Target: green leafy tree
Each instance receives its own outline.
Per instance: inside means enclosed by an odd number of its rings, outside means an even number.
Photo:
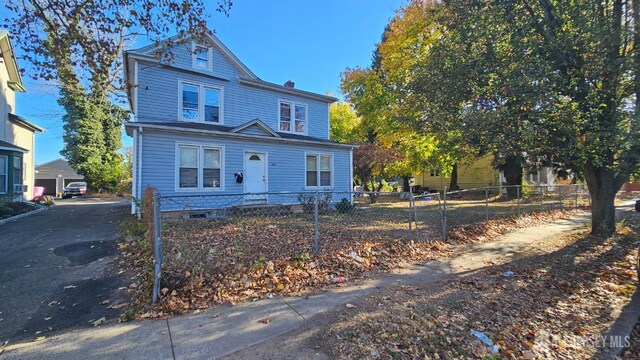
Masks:
[[[567,2],[550,0],[526,1],[486,1],[464,0],[443,2],[444,12],[440,22],[446,25],[446,37],[440,42],[437,59],[432,62],[432,73],[439,71],[455,80],[459,87],[447,86],[444,92],[450,90],[463,93],[462,103],[469,132],[479,145],[493,151],[506,167],[515,166],[526,158],[541,159],[548,163],[556,163],[584,176],[592,197],[592,233],[608,235],[615,231],[614,195],[638,168],[640,157],[639,111],[640,75],[640,2],[619,0]]]
[[[451,188],[457,187],[457,163],[473,155],[472,148],[466,145],[464,134],[457,125],[461,122],[461,105],[455,103],[456,94],[441,92],[440,82],[447,82],[451,80],[438,73],[432,72],[429,63],[433,58],[434,45],[443,38],[444,29],[438,22],[442,6],[435,2],[419,2],[415,1],[400,9],[385,29],[382,41],[376,48],[373,67],[380,73],[384,86],[392,95],[390,102],[392,133],[398,133],[400,139],[406,140],[404,147],[410,161],[406,163],[407,169],[420,170],[427,168],[441,168],[444,174],[451,174]],[[446,102],[447,106],[441,106]]]
[[[143,37],[156,44],[158,49],[157,56],[168,61],[172,59],[171,48],[177,42],[200,37],[209,31],[206,27],[207,12],[205,0],[169,0],[158,2],[142,0],[49,1],[44,0],[6,0],[5,7],[11,12],[4,24],[12,33],[25,58],[31,65],[28,74],[36,80],[55,81],[61,87],[59,102],[67,114],[63,117],[65,149],[61,152],[78,172],[87,177],[90,186],[97,190],[112,190],[115,184],[125,177],[121,147],[122,122],[128,119],[128,114],[121,106],[125,101],[126,85],[123,75],[122,53],[134,45],[139,38]],[[217,10],[226,15],[232,3],[227,0],[217,2]],[[172,41],[161,41],[170,31],[179,35]]]
[[[360,120],[352,106],[348,103],[342,102],[336,102],[331,104],[329,109],[330,125],[330,138],[335,141],[354,144],[362,142],[362,133],[360,127]]]

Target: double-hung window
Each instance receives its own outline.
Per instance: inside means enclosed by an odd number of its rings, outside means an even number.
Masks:
[[[441,173],[440,169],[436,168],[432,168],[431,170],[430,168],[430,177],[438,177],[442,174]]]
[[[22,170],[23,166],[22,162],[22,158],[14,155],[13,160],[13,183],[14,185],[18,185],[22,184],[22,178],[23,172]]]
[[[211,48],[206,47],[201,45],[194,44],[193,53],[193,67],[199,69],[211,70],[212,64],[211,65],[212,60],[212,56]]]
[[[306,187],[310,188],[319,187],[332,187],[332,155],[310,154],[306,154]]]
[[[211,123],[222,124],[222,89],[214,87],[194,84],[185,82],[180,82],[180,120],[189,121]]]
[[[280,131],[304,134],[306,130],[307,108],[305,104],[296,103],[288,101],[281,101],[279,103],[279,127]]]
[[[187,144],[178,144],[178,161],[177,180],[179,189],[184,190],[222,189],[222,148]]]
[[[4,155],[0,155],[0,193],[7,193],[8,173],[8,156]]]

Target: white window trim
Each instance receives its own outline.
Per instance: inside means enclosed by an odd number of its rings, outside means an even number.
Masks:
[[[7,155],[0,155],[0,157],[2,157],[6,158],[5,164],[4,175],[1,175],[5,177],[5,187],[4,189],[0,189],[0,194],[7,194],[8,190],[8,174],[9,160],[9,156]]]
[[[307,190],[311,190],[334,189],[334,153],[310,152],[305,152],[304,159],[304,188]],[[317,178],[318,186],[307,186],[307,156],[317,156]],[[330,186],[320,186],[320,158],[322,156],[326,156],[330,157],[330,168],[331,174],[330,181]]]
[[[225,146],[221,145],[204,143],[180,142],[176,142],[175,147],[175,159],[174,163],[175,173],[175,192],[217,192],[224,191],[225,187]],[[180,146],[191,147],[198,147],[198,187],[190,188],[180,188]],[[207,188],[203,187],[203,175],[202,175],[204,167],[204,149],[214,149],[220,151],[220,158],[221,162],[220,167],[220,188]]]
[[[192,41],[191,52],[192,50],[192,66],[194,69],[212,71],[213,67],[213,54],[212,47],[199,44],[198,44],[194,41]],[[196,46],[204,48],[208,49],[207,50],[207,67],[202,67],[197,65],[197,61]]]
[[[308,133],[309,124],[308,109],[309,109],[308,104],[287,99],[278,99],[278,111],[277,126],[278,132],[295,134],[302,135],[307,135]],[[291,125],[289,131],[282,130],[280,129],[281,115],[281,103],[286,103],[290,104],[291,118]],[[305,106],[305,127],[304,132],[295,132],[295,106]]]
[[[222,125],[224,124],[224,88],[220,86],[199,84],[200,83],[180,79],[178,82],[178,118],[180,121]],[[198,120],[186,119],[182,118],[182,112],[183,98],[182,93],[184,85],[190,85],[198,88]],[[215,123],[213,122],[205,122],[205,89],[214,89],[219,91],[219,122]]]

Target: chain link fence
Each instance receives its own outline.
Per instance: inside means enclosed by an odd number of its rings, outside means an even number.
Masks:
[[[492,187],[418,194],[395,192],[336,192],[332,191],[185,195],[162,196],[157,191],[153,191],[153,203],[146,207],[153,216],[150,222],[154,247],[156,280],[154,288],[154,303],[159,295],[161,277],[175,279],[183,278],[185,270],[194,276],[203,273],[215,274],[240,264],[260,264],[270,260],[286,258],[304,260],[312,254],[324,254],[368,242],[402,239],[417,241],[447,240],[448,232],[457,227],[495,219],[516,217],[528,213],[584,206],[589,204],[588,192],[581,186],[573,185]]]

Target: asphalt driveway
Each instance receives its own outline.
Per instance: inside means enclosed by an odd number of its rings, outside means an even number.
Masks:
[[[0,226],[0,348],[5,344],[33,340],[42,336],[49,337],[60,332],[94,325],[91,323],[103,317],[109,322],[119,317],[119,310],[109,309],[109,305],[117,304],[127,301],[126,288],[130,282],[127,273],[118,274],[113,270],[117,251],[117,223],[127,215],[128,207],[127,201],[75,198],[56,201],[56,205],[44,211]]]

